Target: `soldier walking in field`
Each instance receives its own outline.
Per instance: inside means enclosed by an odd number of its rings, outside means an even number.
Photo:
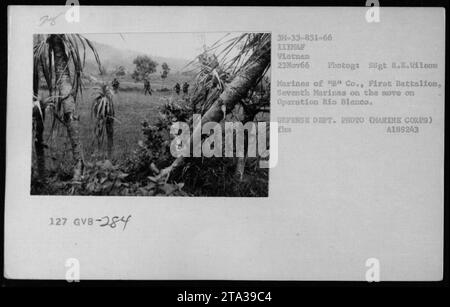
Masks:
[[[177,82],[175,86],[174,87],[175,91],[177,94],[178,96],[180,93],[180,88],[181,88],[179,83]]]
[[[184,82],[183,87],[183,93],[184,95],[188,95],[189,84],[186,82]]]
[[[145,77],[144,82],[144,94],[145,96],[148,92],[150,96],[151,94],[152,96],[152,93],[150,84],[149,79],[148,81]]]
[[[120,82],[116,79],[118,78],[114,78],[114,80],[112,82],[112,87],[115,92],[117,92],[119,88],[120,84]]]

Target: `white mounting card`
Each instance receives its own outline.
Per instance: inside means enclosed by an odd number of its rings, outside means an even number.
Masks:
[[[5,277],[11,279],[100,279],[153,280],[168,279],[249,280],[436,281],[443,278],[444,177],[445,8],[323,7],[80,7],[51,6],[9,6],[8,11],[8,73],[5,205]],[[250,125],[246,133],[227,154],[226,128],[228,123]],[[239,156],[239,142],[246,142]]]

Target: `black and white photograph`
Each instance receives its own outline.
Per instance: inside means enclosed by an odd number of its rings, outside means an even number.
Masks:
[[[256,125],[266,124],[269,130],[270,112],[270,77],[271,33],[154,33],[70,34],[35,34],[33,38],[33,156],[31,186],[31,195],[91,195],[268,197],[268,169],[259,167],[260,156],[251,151],[252,136],[256,140]],[[193,134],[184,140],[186,152],[179,156],[171,150],[172,143],[183,143],[176,136]],[[211,131],[194,130],[208,122],[218,123]],[[174,123],[184,123],[187,131],[170,131]],[[236,129],[226,130],[225,123],[236,124]],[[229,153],[224,151],[227,140],[232,142]],[[200,135],[197,142],[191,141],[196,133]],[[267,140],[259,138],[263,147]]]

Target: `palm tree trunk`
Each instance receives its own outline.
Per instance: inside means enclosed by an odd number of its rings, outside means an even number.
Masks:
[[[252,105],[247,105],[243,104],[242,107],[242,111],[243,119],[242,124],[244,125],[248,123],[249,122],[254,122],[256,116],[260,111],[261,110],[260,106],[255,105],[251,104]],[[247,157],[248,145],[248,138],[249,137],[245,136],[245,145],[246,145],[244,149],[245,156],[243,157],[238,157],[236,167],[235,174],[239,181],[242,181],[243,179]]]
[[[109,117],[106,121],[106,125],[107,143],[107,155],[109,160],[113,159],[112,158],[113,150],[113,146],[114,128],[114,120],[110,118]]]
[[[44,148],[45,146],[43,140],[44,127],[44,123],[42,118],[40,114],[40,110],[33,110],[33,114],[35,126],[35,138],[34,142],[36,154],[37,164],[37,169],[38,177],[42,180],[45,176],[46,169],[45,166],[45,153]]]
[[[65,46],[59,35],[51,35],[49,41],[53,50],[55,67],[56,87],[59,93],[64,114],[64,120],[67,128],[67,132],[72,148],[73,158],[75,162],[74,173],[74,180],[80,180],[84,166],[81,149],[81,144],[79,139],[78,122],[74,117],[75,107],[75,98],[72,91],[72,85],[69,67],[69,60],[65,50]]]
[[[39,179],[43,179],[45,176],[45,155],[43,138],[44,128],[44,113],[45,111],[40,100],[36,102],[40,105],[38,106],[33,106],[32,114],[34,123],[35,137],[34,142],[36,155],[37,165],[37,171]],[[38,65],[34,65],[33,74],[33,93],[35,97],[38,97],[39,87],[39,80]]]
[[[222,110],[222,106],[226,106],[226,113],[230,112],[239,101],[247,95],[249,90],[254,86],[257,81],[264,72],[270,63],[270,49],[260,56],[257,56],[255,60],[249,61],[254,63],[250,63],[242,72],[238,74],[209,109],[202,117],[202,124],[213,121],[217,122],[221,121],[224,115]],[[196,129],[201,129],[201,126],[199,125]]]
[[[208,110],[204,114],[201,119],[201,122],[193,129],[192,136],[201,134],[202,127],[205,123],[212,122],[220,122],[224,117],[224,111],[227,113],[233,110],[234,106],[243,98],[247,95],[249,90],[254,87],[267,68],[270,64],[271,56],[271,49],[267,47],[267,49],[255,51],[248,60],[249,64],[242,68],[242,69]],[[184,157],[180,156],[166,169],[161,172],[161,176],[167,175],[174,169],[182,165],[184,161]]]

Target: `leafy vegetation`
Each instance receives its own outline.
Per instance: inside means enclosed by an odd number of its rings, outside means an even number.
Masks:
[[[162,82],[161,89],[163,88],[164,84],[164,82],[167,78],[170,71],[170,69],[167,63],[165,62],[161,65],[162,69],[161,76]]]
[[[132,78],[136,81],[142,81],[142,80],[155,72],[156,72],[156,68],[158,65],[158,63],[154,61],[149,57],[145,55],[141,56],[138,56],[134,59],[133,64],[137,65],[132,75]]]
[[[124,66],[117,66],[114,71],[113,74],[117,77],[124,77],[126,74],[126,70]]]
[[[107,137],[107,145],[108,157],[112,156],[113,144],[113,136],[115,116],[114,103],[114,92],[112,88],[107,84],[103,84],[99,87],[94,88],[92,109],[91,112],[91,116],[95,121],[94,135],[100,150],[102,146],[104,141],[105,134]]]

